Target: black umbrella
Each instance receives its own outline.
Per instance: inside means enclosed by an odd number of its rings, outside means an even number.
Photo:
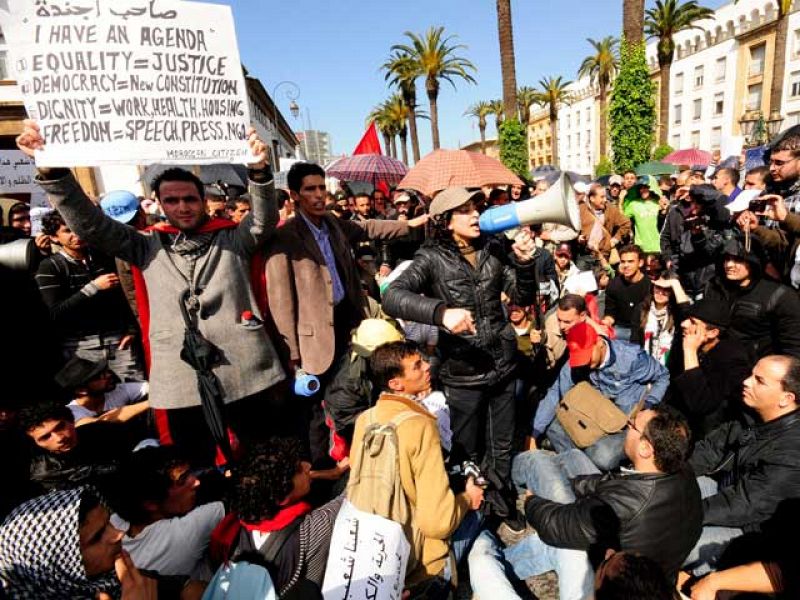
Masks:
[[[212,436],[228,462],[232,462],[232,454],[223,412],[224,403],[222,390],[218,379],[212,370],[214,366],[220,364],[222,357],[220,350],[205,338],[196,326],[196,313],[190,314],[186,304],[190,297],[190,293],[187,289],[180,297],[180,306],[186,329],[180,357],[196,371],[199,392],[204,416]]]

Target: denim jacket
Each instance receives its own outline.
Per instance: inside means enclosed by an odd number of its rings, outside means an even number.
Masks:
[[[646,406],[650,407],[660,402],[664,395],[669,384],[669,373],[658,361],[650,356],[638,345],[616,340],[606,340],[609,350],[605,364],[591,372],[590,383],[605,396],[612,400],[624,413],[629,413],[641,398],[648,383],[652,386],[645,399]],[[567,362],[561,369],[558,379],[550,388],[538,407],[533,422],[533,436],[537,437],[543,433],[554,419],[558,402],[575,384],[572,379],[570,366]]]

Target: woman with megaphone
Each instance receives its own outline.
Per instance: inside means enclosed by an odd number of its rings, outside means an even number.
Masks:
[[[452,465],[459,465],[468,459],[483,466],[488,480],[508,485],[510,503],[505,501],[506,494],[487,494],[498,517],[514,516],[515,512],[510,475],[514,426],[514,378],[516,347],[515,333],[503,310],[500,293],[505,292],[513,304],[527,306],[533,304],[536,290],[533,256],[534,242],[526,230],[519,233],[509,254],[499,237],[482,235],[477,207],[485,198],[483,192],[460,188],[447,188],[435,197],[429,208],[431,236],[416,254],[412,264],[385,291],[383,307],[388,315],[406,320],[437,325],[440,329],[438,348],[441,354],[440,378],[450,409],[453,434]]]

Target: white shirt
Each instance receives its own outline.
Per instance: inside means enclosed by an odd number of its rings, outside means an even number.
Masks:
[[[97,412],[90,409],[79,404],[74,400],[68,404],[76,422],[82,419],[96,417],[101,414],[110,410],[138,402],[146,398],[149,392],[149,382],[128,382],[126,383],[120,383],[112,390],[106,393],[103,407],[101,411]]]
[[[131,556],[134,563],[138,568],[153,571],[164,576],[186,576],[192,574],[203,559],[212,532],[225,515],[224,505],[220,502],[211,502],[197,507],[182,517],[159,520],[146,527],[135,537],[125,535],[122,540],[122,546]]]

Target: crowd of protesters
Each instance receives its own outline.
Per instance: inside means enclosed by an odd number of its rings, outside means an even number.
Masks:
[[[321,598],[337,516],[346,502],[401,524],[410,544],[404,598],[446,598],[463,576],[479,599],[527,597],[524,579],[555,570],[561,599],[726,598],[741,592],[800,596],[796,554],[789,549],[797,522],[800,473],[800,129],[793,127],[771,142],[762,166],[744,171],[736,159],[655,179],[626,172],[602,182],[572,182],[580,214],[579,231],[560,223],[538,223],[493,236],[480,231],[479,214],[495,205],[534,201],[549,188],[547,180],[487,189],[447,188],[428,198],[410,190],[381,189],[353,194],[345,182],[331,194],[323,168],[309,162],[292,165],[286,190],[276,190],[264,143],[251,131],[247,190],[220,192],[183,168],[167,168],[150,181],[151,199],[119,191],[91,200],[68,169],[39,169],[37,179],[52,207],[43,211],[11,199],[0,200],[0,275],[4,321],[0,439],[4,457],[0,509],[0,598]],[[44,144],[36,123],[28,120],[17,146],[30,157]],[[26,239],[33,258],[22,268],[1,250]]]

